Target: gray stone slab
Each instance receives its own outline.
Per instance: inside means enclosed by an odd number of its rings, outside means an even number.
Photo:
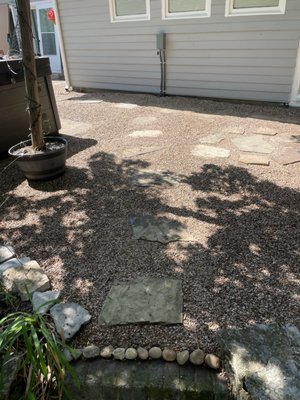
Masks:
[[[234,394],[237,399],[270,400],[298,400],[300,391],[300,332],[294,325],[287,325],[283,327],[275,324],[266,325],[260,324],[248,328],[237,330],[225,330],[218,333],[218,339],[225,352],[228,362],[227,369]]]
[[[119,103],[115,105],[116,108],[127,109],[133,109],[138,107],[138,105],[137,104],[125,103]]]
[[[178,180],[174,177],[170,171],[153,171],[146,169],[141,169],[139,170],[129,171],[129,178],[132,185],[135,186],[146,187],[154,185],[168,185],[172,186],[178,184]]]
[[[272,128],[266,127],[261,126],[263,127],[250,128],[252,134],[256,134],[269,136],[273,136],[277,135],[278,131]]]
[[[32,302],[33,310],[39,314],[45,314],[54,304],[57,299],[59,299],[60,295],[60,291],[48,291],[44,292],[34,292],[32,296]]]
[[[143,215],[141,216],[134,216],[130,218],[130,222],[133,230],[133,238],[139,240],[145,240],[158,242],[166,244],[167,243],[177,241],[196,241],[184,225],[176,221],[160,217],[156,217],[148,215]]]
[[[183,298],[181,281],[173,279],[156,279],[146,278],[139,281],[112,286],[108,295],[103,305],[99,319],[99,324],[104,325],[114,325],[155,323],[166,324],[181,324],[182,320]]]
[[[239,160],[241,163],[248,164],[269,166],[270,162],[269,159],[264,156],[257,154],[252,154],[249,153],[245,154],[241,154],[239,158]]]
[[[293,148],[285,148],[278,154],[273,156],[272,159],[276,162],[282,165],[286,165],[295,163],[300,162],[300,145],[299,147]]]
[[[248,136],[241,136],[234,138],[231,140],[234,145],[241,151],[259,153],[266,154],[270,154],[274,150],[274,146],[269,143],[264,139],[262,135],[252,135]]]
[[[82,307],[76,303],[60,303],[62,304],[57,304],[50,309],[50,313],[53,319],[55,324],[56,330],[61,337],[66,340],[70,339],[78,332],[80,328],[83,324],[87,324],[91,319],[91,315]]]
[[[204,137],[200,138],[199,142],[202,144],[216,144],[220,142],[226,138],[226,133],[222,132],[219,133],[211,134]]]
[[[29,300],[30,294],[36,291],[40,291],[42,292],[50,289],[50,284],[49,280],[47,276],[43,270],[36,261],[30,261],[25,263],[20,266],[12,267],[5,270],[1,275],[3,285],[8,291],[12,291],[18,293],[23,301]]]
[[[199,157],[206,158],[228,158],[230,155],[230,150],[223,148],[215,147],[201,144],[194,147],[193,151],[192,149],[192,154]]]
[[[129,137],[140,138],[150,138],[157,137],[162,135],[162,131],[160,130],[138,130],[140,131],[135,131],[131,133],[128,135]]]
[[[10,246],[0,246],[0,264],[14,257],[15,255],[14,249]]]

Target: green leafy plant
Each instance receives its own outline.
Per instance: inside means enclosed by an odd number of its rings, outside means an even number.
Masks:
[[[17,360],[16,364],[16,378],[12,393],[10,398],[21,400],[38,400],[61,399],[63,394],[70,398],[64,383],[65,373],[68,371],[78,386],[78,380],[74,371],[63,352],[64,348],[72,353],[72,349],[64,343],[59,340],[51,323],[43,316],[37,313],[32,314],[21,312],[16,312],[8,315],[0,320],[0,355],[2,355],[0,375],[0,393],[6,379],[7,366],[13,359]],[[15,394],[20,391],[21,395]]]

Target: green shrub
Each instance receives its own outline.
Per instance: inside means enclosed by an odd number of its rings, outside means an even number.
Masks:
[[[7,378],[5,375],[9,362],[15,357],[18,361],[16,364],[16,376],[15,383],[12,388],[10,398],[21,400],[37,400],[60,399],[64,393],[68,398],[68,392],[64,384],[65,373],[68,370],[78,386],[78,380],[71,366],[64,355],[63,350],[68,349],[72,354],[72,349],[68,346],[60,341],[57,336],[52,324],[43,316],[36,313],[31,314],[22,312],[16,312],[8,315],[0,320],[0,353],[2,357],[0,368],[0,394]]]

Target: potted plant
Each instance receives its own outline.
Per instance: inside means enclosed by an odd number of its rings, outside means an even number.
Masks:
[[[62,174],[65,170],[65,166],[67,147],[67,143],[65,139],[61,137],[44,137],[42,125],[42,114],[41,105],[39,97],[39,88],[37,78],[31,19],[30,4],[29,0],[16,0],[20,28],[23,66],[27,104],[27,109],[29,116],[29,128],[31,135],[31,139],[17,144],[9,149],[9,154],[15,158],[16,162],[25,175],[28,180],[41,180],[53,178]]]

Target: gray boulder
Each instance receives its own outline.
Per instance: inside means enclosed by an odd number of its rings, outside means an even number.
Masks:
[[[63,338],[67,340],[71,339],[79,330],[82,325],[88,323],[91,319],[91,315],[82,307],[76,303],[64,303],[62,304],[57,304],[50,309],[50,313],[55,323],[56,330],[61,336]]]
[[[48,291],[44,292],[34,292],[32,297],[32,301],[33,309],[36,312],[40,314],[44,314],[53,306],[55,301],[60,297],[60,291]]]
[[[282,327],[276,324],[260,324],[248,328],[236,330],[223,330],[218,335],[218,340],[225,352],[227,361],[226,368],[234,394],[237,400],[247,399],[256,400],[298,400],[300,391],[300,332],[294,325],[287,325]]]

